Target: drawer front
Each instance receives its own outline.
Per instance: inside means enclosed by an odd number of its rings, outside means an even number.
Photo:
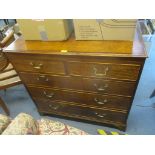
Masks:
[[[21,78],[25,84],[37,85],[44,86],[60,88],[69,89],[81,90],[93,92],[103,94],[123,95],[126,96],[132,96],[134,91],[135,83],[135,82],[114,81],[112,80],[94,79],[84,78],[78,77],[62,76],[64,77],[58,76],[53,76],[42,74],[37,74],[23,73],[19,73]]]
[[[54,114],[65,115],[71,117],[76,117],[88,119],[93,120],[95,120],[99,122],[110,121],[114,121],[112,122],[118,123],[116,122],[125,123],[126,122],[126,118],[127,114],[126,114],[119,112],[114,111],[102,110],[91,108],[83,107],[75,105],[68,104],[56,101],[49,101],[42,99],[34,98],[34,99],[38,106],[38,108],[40,112],[44,112]]]
[[[111,80],[92,79],[84,78],[83,80],[84,88],[86,91],[90,91],[97,92],[103,94],[111,94],[118,95],[131,96],[133,95],[136,83],[134,82],[115,81]]]
[[[62,76],[64,77],[58,76],[52,76],[44,74],[34,74],[26,73],[22,72],[21,74],[21,72],[19,73],[21,78],[26,85],[29,84],[45,86],[51,87],[64,88],[72,89],[76,89],[80,90],[83,89],[82,80],[80,77],[76,77],[72,78],[68,76]]]
[[[128,110],[130,106],[131,98],[129,97],[120,97],[104,95],[94,94],[89,93],[77,92],[62,90],[52,89],[42,88],[28,87],[29,91],[33,97],[38,98],[38,97],[44,99],[48,101],[52,101],[56,100],[70,102],[75,103],[80,105],[84,105],[90,107],[107,108],[122,110],[128,111],[126,110]]]
[[[50,57],[48,57],[44,55],[41,56],[37,55],[16,55],[16,57],[9,56],[10,60],[12,60],[13,64],[18,72],[22,71],[37,72],[43,73],[60,74],[65,75],[65,71],[64,64],[62,61],[55,60],[51,60]]]
[[[100,64],[94,63],[90,63],[72,62],[68,62],[68,68],[69,74],[75,76],[75,75],[87,77],[107,78],[118,79],[123,79],[136,81],[137,80],[140,69],[140,65],[133,64],[135,65],[129,64],[119,64],[101,63]]]

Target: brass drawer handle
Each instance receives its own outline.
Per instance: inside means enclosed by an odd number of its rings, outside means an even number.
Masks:
[[[60,107],[58,106],[59,105],[55,106],[51,104],[49,104],[49,108],[56,110]]]
[[[38,81],[42,79],[46,80],[44,81],[49,81],[49,79],[44,75],[39,75],[39,77],[37,77],[37,79]]]
[[[105,99],[102,101],[100,101],[96,98],[94,98],[94,100],[97,104],[102,105],[103,105],[108,102],[107,99]]]
[[[107,115],[105,114],[100,114],[96,112],[95,111],[95,115],[96,115],[101,118],[103,118]]]
[[[43,91],[44,95],[49,98],[53,98],[55,94],[53,93],[49,94],[48,95],[46,91]]]
[[[108,84],[103,85],[105,86],[98,87],[97,84],[94,84],[94,85],[98,91],[105,91],[106,89],[107,87],[108,89]]]
[[[42,69],[40,68],[44,65],[41,63],[37,65],[32,62],[30,62],[30,65],[35,69],[39,69],[37,70]]]
[[[107,67],[105,68],[103,72],[105,73],[100,74],[102,73],[97,73],[98,71],[96,67],[93,67],[94,72],[95,76],[106,76],[107,75],[107,71],[110,69]]]

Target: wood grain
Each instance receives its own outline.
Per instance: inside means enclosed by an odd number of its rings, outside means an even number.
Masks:
[[[76,41],[73,35],[69,40],[65,41],[59,41],[51,42],[53,41],[48,42],[38,41],[25,41],[22,36],[18,39],[8,47],[5,50],[5,52],[29,53],[33,53],[42,54],[43,50],[45,54],[50,54],[69,55],[95,55],[110,56],[121,57],[119,56],[128,57],[147,57],[147,53],[146,53],[142,38],[138,28],[135,34],[135,38],[133,42],[129,41],[110,41],[106,40],[102,41]],[[62,53],[61,50],[65,50],[69,52]]]
[[[30,95],[37,106],[39,112],[43,114],[49,114],[61,116],[66,116],[70,118],[82,119],[83,120],[106,124],[107,125],[113,125],[121,130],[126,128],[128,115],[130,111],[136,90],[147,54],[145,48],[140,29],[137,27],[135,38],[134,42],[124,41],[76,41],[73,36],[69,40],[60,42],[24,41],[22,37],[18,39],[7,48],[4,51],[8,58],[10,60],[17,71],[22,81],[25,85]],[[65,50],[65,52],[61,52],[61,50]],[[42,66],[38,65],[42,64]]]
[[[131,98],[129,97],[124,97],[108,95],[102,95],[97,93],[93,93],[79,92],[66,90],[50,88],[36,87],[28,87],[29,91],[32,96],[36,98],[39,96],[40,99],[43,99],[47,101],[54,101],[56,100],[70,102],[75,103],[73,104],[85,105],[88,107],[97,107],[101,109],[103,108],[106,109],[114,109],[122,111],[127,111],[129,108]]]
[[[42,99],[34,98],[34,99],[36,102],[40,111],[46,111],[50,113],[54,113],[63,114],[63,113],[69,115],[75,116],[77,115],[82,117],[83,116],[97,120],[101,121],[99,122],[104,122],[104,120],[113,121],[116,123],[118,122],[121,123],[125,123],[126,121],[126,114],[119,112],[114,112],[106,110],[101,110],[93,108],[83,107],[75,105],[68,104],[65,102],[61,102],[61,103],[57,101],[49,101]]]
[[[65,89],[70,89],[80,91],[80,90],[83,91],[96,92],[102,94],[111,94],[116,95],[129,96],[129,97],[133,95],[133,91],[135,87],[136,82],[128,82],[112,80],[101,79],[91,78],[72,77],[68,76],[53,76],[45,74],[35,74],[25,73],[23,72],[19,74],[23,82],[28,85],[39,85],[43,87],[47,87]],[[100,90],[100,88],[104,89],[105,90]]]
[[[140,69],[140,65],[126,64],[121,64],[121,60],[120,62],[115,64],[113,63],[98,63],[74,62],[68,62],[68,70],[69,74],[75,76],[73,75],[78,75],[86,77],[90,77],[105,78],[122,79],[126,79],[136,81],[137,79],[138,74]]]

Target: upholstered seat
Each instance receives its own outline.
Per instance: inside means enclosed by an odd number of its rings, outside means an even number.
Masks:
[[[13,120],[7,116],[1,115],[0,113],[0,134],[5,135],[89,135],[86,132],[81,130],[58,121],[55,121],[50,119],[46,119],[42,118],[41,120],[35,120],[31,115],[24,113],[20,113],[20,114],[16,116]]]

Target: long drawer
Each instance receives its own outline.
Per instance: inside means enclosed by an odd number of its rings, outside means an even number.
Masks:
[[[77,76],[91,77],[104,78],[121,79],[123,79],[135,81],[137,80],[140,69],[140,65],[136,64],[123,64],[115,63],[117,64],[107,63],[96,63],[78,62],[68,62],[68,71],[70,75]]]
[[[135,83],[136,82],[118,81],[111,80],[97,79],[93,79],[77,77],[65,76],[53,76],[45,74],[33,74],[22,72],[23,73],[19,73],[21,78],[22,79],[24,83],[33,85],[53,87],[59,88],[70,89],[81,90],[95,92],[103,94],[112,94],[128,96],[132,96],[134,91]]]
[[[40,112],[45,112],[47,113],[65,115],[71,117],[75,117],[77,116],[83,118],[85,117],[86,119],[89,118],[91,120],[97,120],[98,122],[111,121],[115,122],[116,123],[126,123],[127,114],[119,112],[114,111],[102,110],[91,108],[68,104],[65,103],[65,102],[51,101],[43,100],[45,99],[34,98],[34,100],[37,104],[38,108]]]
[[[52,58],[44,55],[16,55],[15,60],[14,57],[10,56],[9,58],[12,60],[13,64],[18,72],[23,71],[36,72],[43,73],[47,73],[56,74],[65,75],[66,73],[65,74],[65,69],[63,61],[56,60],[50,59]]]
[[[56,100],[70,102],[75,103],[81,105],[85,105],[89,107],[94,107],[112,109],[124,110],[126,111],[128,110],[130,106],[131,98],[129,97],[119,97],[106,95],[102,95],[89,93],[77,92],[64,90],[45,88],[37,87],[28,87],[30,93],[33,97],[38,98],[44,99],[48,101],[54,101]]]

